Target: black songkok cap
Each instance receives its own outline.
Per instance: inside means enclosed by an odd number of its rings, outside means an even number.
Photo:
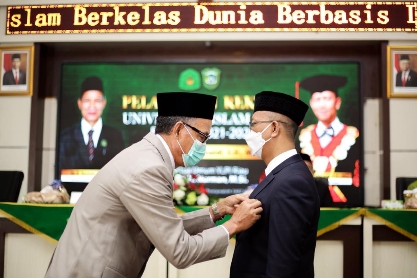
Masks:
[[[400,60],[410,60],[409,55],[405,54],[403,54],[400,56]]]
[[[213,118],[216,102],[217,97],[215,96],[197,93],[183,92],[168,92],[164,93],[157,93],[158,116],[178,116],[196,118],[200,118],[212,120]]]
[[[101,79],[95,76],[90,76],[92,77],[87,77],[83,82],[81,88],[81,98],[85,91],[94,90],[101,91],[103,94],[104,96],[103,85]]]
[[[302,122],[307,111],[309,106],[300,100],[289,95],[283,93],[267,91],[263,91],[255,95],[254,112],[261,111],[269,111],[278,113],[284,115],[288,117],[292,120],[298,125]]]
[[[11,60],[17,59],[21,59],[21,55],[18,53],[14,53],[16,54],[12,54]]]
[[[347,78],[343,76],[327,75],[317,75],[305,79],[300,83],[300,87],[308,91],[312,94],[317,92],[320,93],[324,91],[330,91],[334,92],[337,97],[338,93],[339,88],[344,86],[347,82]]]

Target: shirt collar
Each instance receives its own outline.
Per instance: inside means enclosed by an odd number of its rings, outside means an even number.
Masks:
[[[89,134],[87,133],[91,130],[97,131],[101,131],[103,124],[101,116],[98,121],[92,126],[83,118],[82,117],[81,124],[81,129],[83,134]]]
[[[155,135],[159,138],[159,139],[165,148],[167,152],[169,155],[172,166],[172,169],[176,170],[175,169],[175,165],[173,156],[171,151],[163,138],[158,134]]]
[[[321,121],[319,121],[316,127],[316,134],[319,136],[323,134],[327,129],[331,127],[333,129],[334,133],[334,135],[336,135],[343,129],[343,125],[340,121],[338,117],[336,117],[333,122],[328,126],[330,127],[325,126]]]
[[[92,126],[83,118],[82,117],[81,124],[81,129],[85,144],[87,145],[88,144],[89,136],[88,134],[90,130],[93,130],[92,138],[94,145],[95,149],[97,147],[100,136],[102,129],[103,125],[102,118],[98,118],[100,119]]]
[[[271,160],[266,169],[265,168],[265,173],[266,177],[269,173],[271,173],[273,169],[274,169],[283,162],[292,156],[297,154],[297,151],[294,149],[290,149],[292,150],[289,150],[280,154]]]

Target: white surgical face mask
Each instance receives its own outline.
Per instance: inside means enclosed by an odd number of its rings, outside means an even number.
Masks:
[[[245,137],[246,142],[250,149],[252,154],[253,155],[259,158],[262,158],[262,149],[266,142],[267,142],[272,139],[272,137],[265,141],[262,137],[262,133],[273,123],[271,122],[265,129],[260,132],[254,132],[252,129]]]

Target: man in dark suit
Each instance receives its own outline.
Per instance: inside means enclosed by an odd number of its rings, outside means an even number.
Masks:
[[[295,136],[298,126],[302,122],[308,107],[304,102],[285,94],[272,92],[261,92],[255,96],[254,111],[250,125],[251,129],[245,139],[253,155],[262,159],[267,166],[265,172],[266,176],[253,191],[249,197],[261,201],[263,209],[260,220],[246,231],[236,234],[236,245],[230,271],[230,278],[271,278],[292,277],[307,278],[314,277],[314,258],[318,223],[320,211],[319,204],[319,199],[314,179],[306,165],[295,149]]]
[[[62,131],[60,138],[60,169],[100,169],[119,152],[124,149],[124,142],[121,132],[114,128],[104,124],[101,117],[103,111],[106,105],[102,82],[98,77],[89,77],[84,80],[82,86],[81,95],[77,102],[82,115],[81,122],[72,127]]]
[[[417,87],[417,72],[413,71],[410,67],[410,60],[409,55],[404,54],[400,56],[400,59],[399,63],[401,71],[399,71],[396,75],[396,86],[399,87]]]
[[[21,62],[21,58],[20,54],[16,53],[17,54],[12,54],[11,60],[12,62],[12,69],[9,70],[4,73],[3,78],[3,85],[25,85],[26,83],[26,73],[22,70],[20,68]]]

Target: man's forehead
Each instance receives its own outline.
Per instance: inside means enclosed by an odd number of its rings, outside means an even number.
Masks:
[[[260,119],[266,116],[266,114],[267,116],[269,112],[267,111],[255,111],[257,112],[253,113],[252,118],[251,116],[252,120]]]
[[[210,125],[212,124],[212,120],[200,118],[194,118],[194,119],[191,123],[196,126],[205,126]]]
[[[200,118],[195,118],[194,122],[193,120],[192,123],[192,127],[193,125],[196,129],[197,128],[203,132],[208,134],[210,130],[212,124],[212,120]],[[188,124],[190,124],[189,122]]]
[[[98,90],[88,90],[83,93],[82,98],[100,98],[104,97],[104,95],[102,91]]]
[[[314,92],[312,95],[312,97],[319,97],[332,95],[336,97],[336,93],[330,90],[323,90],[325,91],[318,92]]]

